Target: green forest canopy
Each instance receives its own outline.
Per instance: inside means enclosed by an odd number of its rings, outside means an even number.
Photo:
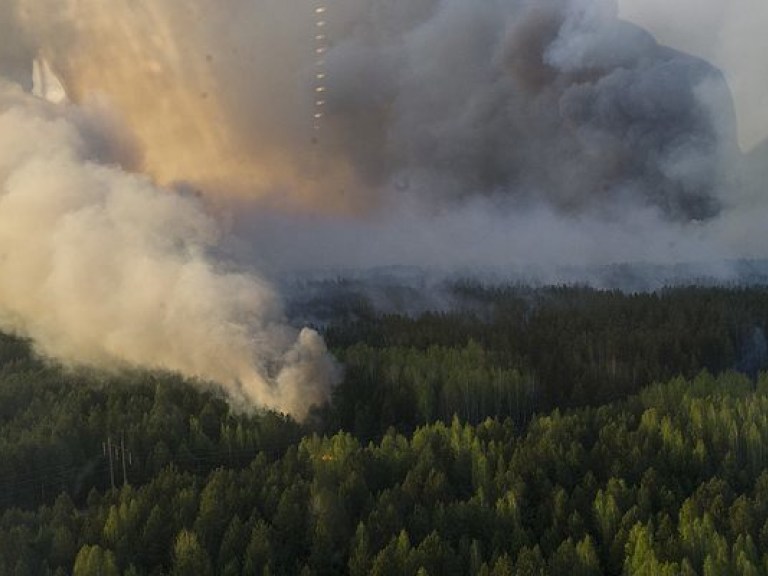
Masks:
[[[347,370],[330,403],[302,425],[275,413],[236,414],[201,382],[191,386],[173,375],[137,372],[108,375],[62,369],[34,358],[26,342],[6,335],[0,341],[0,574],[703,574],[768,574],[768,382],[764,333],[768,316],[768,292],[762,289],[677,289],[654,294],[631,295],[578,288],[532,290],[466,287],[466,308],[414,316],[366,314],[346,315],[325,327],[326,339]],[[104,448],[112,451],[112,474]]]

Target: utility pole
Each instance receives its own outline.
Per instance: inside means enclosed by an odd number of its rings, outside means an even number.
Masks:
[[[122,459],[123,481],[124,486],[128,484],[127,480],[126,459],[126,455],[124,439],[124,431],[121,435],[121,449],[120,447]]]
[[[113,461],[113,457],[111,440],[111,436],[107,436],[107,449],[109,461],[110,477],[111,486],[114,491],[115,488],[114,470]]]

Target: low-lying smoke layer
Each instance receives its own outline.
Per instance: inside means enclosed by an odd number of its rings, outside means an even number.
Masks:
[[[334,372],[321,338],[310,329],[297,333],[285,326],[278,299],[269,287],[253,276],[222,271],[205,255],[217,240],[217,227],[194,200],[156,188],[144,176],[130,175],[114,165],[96,136],[107,122],[75,108],[60,108],[25,94],[18,87],[0,80],[0,328],[32,337],[41,353],[68,362],[108,368],[137,366],[169,370],[221,384],[235,404],[243,408],[257,404],[303,417],[311,405],[325,401]]]
[[[102,98],[117,110],[142,151],[137,166],[163,184],[183,182],[209,193],[237,193],[310,209],[361,211],[404,192],[431,201],[479,195],[503,197],[515,209],[545,202],[561,213],[610,212],[618,206],[651,206],[672,221],[715,217],[723,204],[717,193],[723,150],[735,144],[730,98],[721,75],[705,62],[659,46],[648,33],[618,20],[614,3],[607,0],[495,0],[474,5],[463,0],[335,0],[329,4],[275,0],[176,1],[172,0],[11,0],[23,42],[50,62],[73,100],[82,103]]]

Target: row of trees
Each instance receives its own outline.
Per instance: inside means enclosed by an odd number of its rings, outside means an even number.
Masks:
[[[364,343],[359,343],[339,352],[338,356],[346,370],[345,378],[336,393],[332,413],[340,420],[329,424],[354,431],[356,435],[367,438],[379,435],[391,425],[407,431],[419,424],[441,421],[450,422],[454,414],[464,421],[477,423],[489,416],[508,416],[517,422],[523,423],[533,414],[536,404],[537,380],[534,374],[507,367],[494,355],[471,340],[465,347],[432,346],[424,350],[413,347],[392,347],[376,348]]]
[[[456,287],[455,310],[408,315],[342,314],[325,328],[328,342],[347,369],[346,378],[336,392],[333,426],[364,433],[393,426],[405,431],[419,424],[448,419],[455,413],[474,423],[488,416],[510,417],[524,421],[532,412],[605,403],[633,394],[652,381],[665,381],[680,374],[690,379],[704,369],[716,374],[733,368],[752,377],[768,367],[768,290],[764,288],[678,288],[656,293],[627,294],[574,287],[537,289],[514,287],[487,288],[479,285],[465,284]]]

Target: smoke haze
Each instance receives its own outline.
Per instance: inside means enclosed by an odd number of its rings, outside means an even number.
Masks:
[[[687,0],[668,2],[661,0],[619,0],[620,15],[649,30],[662,42],[705,59],[717,66],[724,72],[735,101],[739,127],[739,141],[743,149],[750,150],[763,141],[768,135],[768,119],[764,112],[768,97],[768,71],[759,56],[768,52],[768,37],[764,32],[768,19],[768,5],[761,0],[733,0],[726,2]]]
[[[158,367],[221,383],[236,403],[265,405],[303,416],[310,405],[326,398],[335,373],[319,335],[286,326],[279,297],[264,278],[297,268],[405,264],[442,266],[591,264],[630,261],[666,262],[764,256],[766,146],[742,153],[739,142],[760,140],[758,129],[745,138],[745,97],[751,82],[738,82],[736,110],[725,76],[705,60],[659,44],[649,32],[618,18],[618,4],[609,0],[492,0],[477,4],[459,0],[330,0],[326,3],[277,0],[5,0],[0,11],[0,327],[33,337],[42,353],[76,364]],[[652,27],[659,13],[650,0],[622,0],[622,12]],[[730,40],[735,23],[721,28],[721,54],[741,53]],[[680,38],[669,43],[682,48],[696,42]]]

